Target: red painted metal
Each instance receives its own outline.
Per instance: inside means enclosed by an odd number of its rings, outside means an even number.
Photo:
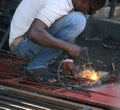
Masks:
[[[36,92],[39,94],[44,94],[52,96],[58,98],[62,98],[70,100],[76,102],[84,103],[85,104],[89,104],[93,106],[98,106],[104,108],[116,109],[120,109],[120,91],[119,93],[120,88],[120,84],[119,82],[110,84],[104,85],[90,89],[87,90],[93,95],[90,97],[88,97],[81,94],[75,93],[70,92],[59,86],[50,85],[42,84],[26,79],[23,73],[24,72],[22,69],[24,66],[21,64],[26,64],[27,62],[27,61],[22,59],[22,58],[11,55],[10,54],[0,53],[0,85],[8,86],[21,89],[27,91]]]

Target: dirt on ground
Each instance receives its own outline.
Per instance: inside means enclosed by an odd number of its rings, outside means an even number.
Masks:
[[[79,64],[83,66],[83,65],[87,67],[88,69],[88,67],[92,67],[93,69],[97,71],[101,71],[110,72],[112,74],[120,75],[120,42],[116,42],[104,40],[94,39],[85,39],[78,37],[76,41],[76,45],[77,44],[82,47],[87,47],[88,49],[87,53],[85,52],[84,51],[81,55],[77,60],[79,63]],[[88,56],[87,54],[88,52]]]

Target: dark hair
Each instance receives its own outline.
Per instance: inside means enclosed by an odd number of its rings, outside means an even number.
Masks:
[[[90,0],[91,4],[99,6],[99,8],[103,7],[105,5],[106,1],[107,0]]]

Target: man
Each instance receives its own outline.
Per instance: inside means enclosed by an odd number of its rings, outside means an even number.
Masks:
[[[54,62],[54,58],[62,53],[62,51],[64,52],[73,58],[77,58],[80,54],[82,50],[81,47],[80,47],[73,43],[76,38],[84,29],[86,25],[86,15],[90,15],[95,13],[94,12],[104,6],[104,5],[106,1],[104,0],[30,0],[22,0],[22,1],[16,10],[11,23],[10,37],[9,42],[10,48],[13,53],[24,58],[29,58],[32,60],[31,61],[28,65],[26,71],[26,75],[30,76],[38,82],[41,78],[42,76],[43,80],[45,80],[49,78],[52,78],[52,75],[50,71],[48,71],[48,66],[50,62]]]

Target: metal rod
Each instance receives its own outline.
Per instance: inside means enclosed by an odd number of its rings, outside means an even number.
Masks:
[[[110,18],[110,19],[114,17],[115,8],[117,1],[118,0],[112,0],[111,3],[111,5],[109,14],[108,18]]]
[[[67,107],[65,108],[73,109],[77,109],[75,110],[80,109],[81,109],[85,107],[86,107],[86,105],[75,102],[72,102],[64,99],[64,100],[59,98],[48,96],[47,96],[43,94],[39,94],[26,91],[25,91],[18,89],[13,88],[4,86],[0,86],[0,93],[4,93],[16,95],[20,97],[28,98],[31,99],[35,99],[35,100],[44,102],[54,104],[58,106]],[[90,106],[88,107],[95,108],[91,106]]]
[[[9,26],[3,37],[0,43],[0,50],[2,48],[9,34],[10,27]]]

